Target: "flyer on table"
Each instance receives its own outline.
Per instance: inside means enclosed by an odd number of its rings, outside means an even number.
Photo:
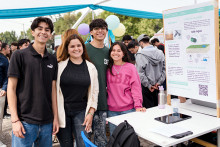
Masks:
[[[182,96],[216,103],[216,82],[215,43],[214,20],[214,5],[210,2],[208,3],[196,4],[196,5],[178,8],[164,11],[164,31],[166,54],[166,62],[167,80],[168,94]]]

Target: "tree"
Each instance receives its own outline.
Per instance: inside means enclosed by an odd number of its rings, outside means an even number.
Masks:
[[[135,38],[136,38],[141,34],[146,34],[150,36],[152,36],[163,27],[163,23],[162,19],[149,19],[139,18],[127,16],[121,15],[106,11],[104,11],[99,15],[99,19],[100,18],[106,19],[109,15],[115,15],[119,18],[121,23],[125,26],[126,30],[125,35],[127,34],[133,36]],[[116,40],[120,40],[122,39],[122,35],[121,37],[116,37]]]
[[[63,17],[59,17],[57,20],[54,24],[55,33],[58,34],[63,34],[66,30],[70,29],[77,20],[78,15],[77,15],[73,13],[73,14],[69,12],[69,13],[64,14],[64,15]]]
[[[0,40],[1,40],[6,43],[11,44],[12,42],[16,42],[17,40],[16,34],[15,31],[10,31],[12,32],[7,31],[6,32],[2,33],[4,32],[0,33]]]
[[[31,31],[31,28],[29,28],[26,33],[27,38],[31,41],[32,40],[34,40],[34,36],[33,38]]]

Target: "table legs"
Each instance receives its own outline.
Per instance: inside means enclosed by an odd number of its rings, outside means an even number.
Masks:
[[[218,129],[217,132],[217,146],[220,147],[220,129]]]

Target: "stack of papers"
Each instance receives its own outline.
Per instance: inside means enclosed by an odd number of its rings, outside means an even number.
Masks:
[[[171,124],[168,125],[165,125],[151,129],[150,131],[155,132],[153,133],[157,133],[164,136],[169,137],[179,134],[186,133],[184,132],[191,131],[185,128],[184,128]]]

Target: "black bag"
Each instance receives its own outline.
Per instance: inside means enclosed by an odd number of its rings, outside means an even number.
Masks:
[[[110,139],[106,147],[140,147],[140,142],[137,135],[136,134],[132,126],[125,120],[125,121],[119,124],[113,132],[112,136],[110,136]]]

